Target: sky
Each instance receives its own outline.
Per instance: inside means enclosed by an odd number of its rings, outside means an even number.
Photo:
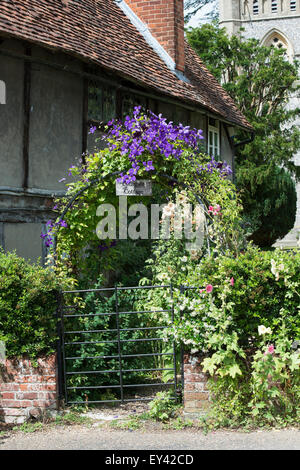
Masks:
[[[211,5],[206,5],[205,7],[195,15],[194,15],[186,26],[189,27],[195,27],[199,26],[199,24],[206,22],[208,22],[207,18],[202,18],[213,9]]]

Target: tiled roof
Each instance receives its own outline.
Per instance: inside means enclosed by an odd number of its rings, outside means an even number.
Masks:
[[[150,46],[127,17],[113,0],[6,0],[0,2],[0,34],[19,38],[46,47],[66,52],[99,65],[108,70],[140,84],[149,89],[196,106],[204,107],[228,121],[251,130],[250,125],[231,99],[206,68],[187,43],[186,46],[186,75],[191,83],[186,83],[178,78]]]

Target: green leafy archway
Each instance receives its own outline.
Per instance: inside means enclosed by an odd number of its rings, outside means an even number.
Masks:
[[[123,123],[111,121],[107,127],[107,148],[86,156],[84,165],[73,166],[69,171],[75,180],[68,184],[66,196],[56,202],[55,208],[59,214],[57,219],[48,222],[48,232],[41,235],[55,257],[56,265],[70,273],[78,280],[83,273],[89,273],[92,282],[101,273],[116,270],[116,261],[120,263],[119,240],[108,238],[100,243],[96,233],[96,227],[98,222],[97,209],[101,204],[110,204],[117,209],[119,201],[115,188],[116,181],[126,186],[145,177],[153,182],[153,197],[134,196],[129,199],[133,203],[143,203],[146,207],[159,203],[174,204],[183,190],[185,200],[192,204],[201,204],[205,210],[209,227],[208,233],[213,246],[223,250],[234,246],[235,250],[239,249],[238,231],[240,206],[234,187],[228,177],[232,171],[225,162],[217,162],[203,152],[202,141],[202,131],[167,122],[163,117],[152,113],[142,114],[140,108],[136,108],[132,117],[127,117]],[[147,247],[147,257],[158,241],[143,240],[134,243],[138,252],[140,246]],[[177,243],[180,252],[183,243]]]

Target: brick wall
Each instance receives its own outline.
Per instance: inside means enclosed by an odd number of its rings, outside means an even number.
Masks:
[[[134,12],[149,28],[153,35],[173,59],[178,70],[184,72],[185,65],[184,42],[184,13],[183,0],[126,0],[126,2]]]
[[[56,408],[56,401],[57,397],[56,392],[57,388],[56,369],[56,355],[37,360],[38,365],[36,368],[29,359],[21,358],[10,359],[0,362],[0,420],[10,423],[21,423],[31,416],[37,417],[42,414],[45,409],[50,408]]]
[[[197,355],[193,355],[186,353],[184,356],[184,413],[188,415],[195,415],[196,418],[200,414],[205,414],[209,407],[209,393],[207,387],[208,376],[202,371],[201,363],[203,358]]]

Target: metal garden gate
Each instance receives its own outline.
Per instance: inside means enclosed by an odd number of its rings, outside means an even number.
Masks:
[[[174,391],[174,400],[179,394],[177,379],[176,347],[174,342],[168,342],[160,333],[171,324],[151,324],[152,315],[167,314],[172,324],[174,320],[173,286],[161,285],[159,286],[142,286],[105,288],[71,291],[65,291],[60,296],[58,304],[58,322],[59,344],[58,349],[59,393],[67,405],[84,404],[121,403],[152,400],[156,391],[172,387]],[[141,288],[145,293],[151,289],[163,289],[165,295],[169,300],[169,307],[161,310],[132,310],[131,296]],[[162,381],[161,374],[167,374],[167,380]],[[148,391],[156,390],[150,398]],[[125,302],[119,297],[125,294]],[[152,374],[158,374],[154,381]],[[90,310],[93,304],[96,310]],[[140,381],[144,376],[148,379]],[[132,392],[139,395],[132,396]],[[77,302],[72,301],[77,297]]]

